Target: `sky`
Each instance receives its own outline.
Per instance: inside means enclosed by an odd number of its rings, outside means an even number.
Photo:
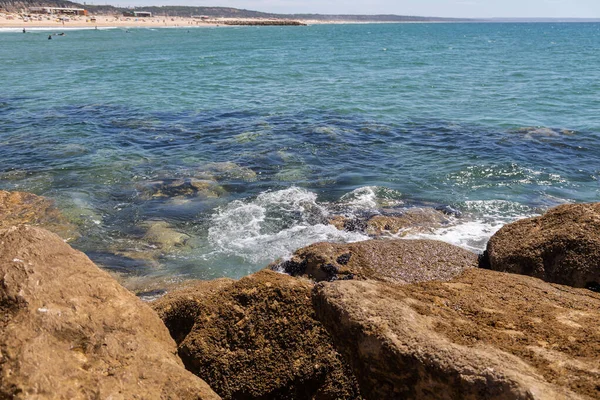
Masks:
[[[536,17],[559,18],[600,18],[600,0],[188,0],[91,0],[87,4],[108,4],[122,6],[161,5],[176,5],[232,7],[266,12],[283,13],[357,14],[390,14],[423,16],[477,18],[510,17],[532,18]]]

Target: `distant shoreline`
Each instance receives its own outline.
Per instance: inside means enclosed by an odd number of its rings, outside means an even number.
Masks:
[[[284,20],[256,18],[213,18],[206,20],[200,20],[188,17],[154,17],[148,18],[118,17],[106,15],[94,15],[95,21],[88,17],[81,16],[69,17],[69,20],[64,22],[44,15],[41,20],[33,19],[26,21],[17,16],[10,20],[0,15],[0,29],[10,28],[15,29],[44,29],[61,28],[65,29],[82,28],[159,28],[182,28],[205,27],[236,26],[296,26],[334,24],[338,25],[347,24],[399,24],[448,23],[456,23],[465,21],[368,21],[324,20]]]
[[[116,28],[120,27],[127,28],[142,28],[179,27],[183,28],[198,27],[214,27],[224,25],[236,25],[236,23],[240,25],[303,25],[305,22],[282,20],[227,18],[215,18],[207,20],[201,20],[189,17],[165,17],[161,16],[144,18],[126,17],[110,15],[80,16],[62,16],[67,18],[62,21],[58,16],[42,15],[36,15],[31,18],[24,18],[17,14],[9,14],[7,15],[0,15],[0,28],[17,28],[21,29],[50,28],[64,29],[73,28],[107,28],[112,27]]]
[[[61,16],[66,18],[62,21],[58,15],[32,15],[28,17],[15,13],[0,14],[0,29],[44,29],[113,28],[181,28],[231,26],[280,26],[338,24],[385,24],[464,23],[598,23],[600,19],[505,19],[455,20],[399,21],[363,20],[354,21],[350,20],[296,19],[258,18],[213,18],[203,19],[188,17],[167,17],[163,16],[145,17],[126,17],[115,15],[74,16]]]

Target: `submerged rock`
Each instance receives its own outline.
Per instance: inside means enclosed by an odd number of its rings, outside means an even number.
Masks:
[[[256,181],[257,175],[251,168],[244,167],[232,162],[217,162],[213,163],[209,163],[203,166],[200,170],[201,172],[210,174],[218,180],[232,179],[233,180],[241,180],[249,182]]]
[[[313,283],[265,270],[237,281],[223,280],[199,283],[195,286],[185,290],[168,294],[153,305],[179,344],[179,353],[188,369],[207,381],[216,392],[226,399],[355,399],[360,398],[354,377],[334,348],[330,337],[319,322],[315,321],[310,296]]]
[[[182,178],[178,179],[167,179],[155,181],[150,181],[137,184],[136,187],[141,193],[141,197],[145,199],[162,198],[192,197],[207,198],[217,198],[222,196],[227,193],[222,187],[218,185],[216,181],[203,179],[187,178]]]
[[[145,231],[142,237],[123,239],[113,244],[110,250],[113,254],[133,260],[137,260],[145,262],[152,266],[157,267],[159,264],[158,260],[165,255],[172,253],[185,251],[192,249],[188,244],[190,236],[175,229],[170,223],[160,220],[150,220],[139,223],[139,227]]]
[[[388,235],[405,236],[405,235],[428,232],[446,225],[450,224],[452,221],[448,215],[442,211],[431,208],[409,208],[400,213],[395,213],[390,215],[380,214],[363,218],[359,217],[354,217],[336,216],[328,220],[330,224],[341,230],[364,233],[374,237]]]
[[[155,246],[161,251],[168,252],[176,248],[180,248],[186,245],[187,242],[191,237],[176,230],[166,221],[146,221],[140,225],[147,228],[146,232],[142,239],[148,243]]]
[[[160,319],[150,308],[121,286],[105,272],[96,267],[84,254],[74,250],[56,235],[39,228],[19,226],[0,231],[0,308],[3,314],[0,323],[0,397],[18,399],[43,398],[130,398],[219,399],[206,383],[186,370],[176,354],[176,346]]]
[[[575,131],[566,129],[560,129],[545,127],[524,127],[514,130],[513,132],[525,135],[531,137],[537,136],[538,137],[557,137],[563,135],[572,135],[576,133]]]
[[[504,226],[488,241],[487,252],[489,259],[489,267],[494,270],[530,275],[548,281],[576,287],[600,287],[600,202],[591,204],[582,204],[562,205],[552,209],[542,216],[521,220]]]
[[[411,285],[399,285],[370,281],[342,281],[318,284],[312,294],[317,317],[331,333],[337,348],[352,365],[365,398],[380,399],[583,399],[600,397],[600,331],[596,328],[600,315],[600,295],[585,290],[550,284],[534,278],[473,268],[466,271],[459,277],[449,282],[429,282]]]
[[[317,281],[344,279],[371,279],[399,283],[409,283],[433,280],[448,280],[458,275],[465,269],[477,266],[477,255],[466,250],[443,242],[428,240],[371,240],[347,244],[317,243],[296,251],[290,260],[272,264],[271,269],[282,271],[295,276],[305,275]]]
[[[70,223],[68,219],[56,208],[51,200],[34,194],[23,192],[10,192],[0,190],[0,229],[4,229],[15,225],[26,224],[39,226],[49,230],[57,234],[68,241],[79,237],[79,233],[76,226]]]

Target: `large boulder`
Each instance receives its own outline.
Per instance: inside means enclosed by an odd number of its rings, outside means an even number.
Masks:
[[[12,192],[0,190],[0,229],[5,229],[14,225],[27,224],[39,226],[49,230],[57,234],[68,241],[80,237],[75,225],[71,224],[59,210],[54,205],[52,201],[44,197],[29,193],[23,192]]]
[[[270,268],[294,275],[305,275],[317,281],[344,279],[371,279],[399,283],[410,283],[434,280],[449,280],[461,273],[465,268],[477,267],[477,255],[459,247],[438,241],[426,240],[398,240],[371,240],[353,243],[339,244],[322,242],[314,244],[296,251],[290,260],[273,264]]]
[[[179,342],[179,353],[187,368],[206,380],[216,392],[226,399],[356,399],[360,397],[354,376],[334,348],[329,334],[315,318],[311,302],[312,282],[265,270],[235,282],[224,280],[209,283],[203,282],[187,290],[168,294],[153,305]]]
[[[21,225],[0,231],[0,343],[0,398],[34,399],[215,399],[219,398],[206,383],[186,370],[176,354],[176,345],[156,313],[97,267],[82,253],[74,250],[58,236],[43,229]]]
[[[341,281],[317,284],[312,295],[317,317],[332,334],[336,347],[350,362],[359,382],[363,396],[368,399],[585,399],[600,398],[600,332],[597,323],[600,318],[600,295],[587,290],[546,283],[535,278],[474,268],[449,282],[429,282],[410,285],[400,285],[370,281]]]
[[[186,286],[177,289],[167,294],[151,304],[170,332],[177,345],[181,344],[192,330],[197,319],[200,314],[210,312],[213,302],[207,301],[211,296],[220,295],[221,291],[234,284],[237,281],[227,278],[222,278],[208,281],[189,281],[184,284]]]
[[[542,216],[517,221],[502,228],[490,239],[487,248],[490,269],[533,276],[547,281],[577,287],[584,287],[600,289],[600,203],[593,204],[582,204],[562,205],[552,209]]]

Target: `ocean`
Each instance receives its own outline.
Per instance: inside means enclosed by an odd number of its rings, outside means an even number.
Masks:
[[[410,236],[440,239],[480,253],[491,235],[507,222],[543,213],[547,208],[566,203],[599,201],[600,185],[600,23],[471,24],[357,24],[296,27],[220,27],[216,28],[68,30],[48,41],[49,30],[0,30],[0,189],[26,191],[49,197],[79,229],[82,236],[71,243],[103,267],[127,277],[154,277],[173,280],[244,276],[308,244],[324,240],[357,241],[369,238],[362,233],[339,231],[328,222],[331,215],[370,215],[416,207],[443,207],[457,211],[449,225]]]

